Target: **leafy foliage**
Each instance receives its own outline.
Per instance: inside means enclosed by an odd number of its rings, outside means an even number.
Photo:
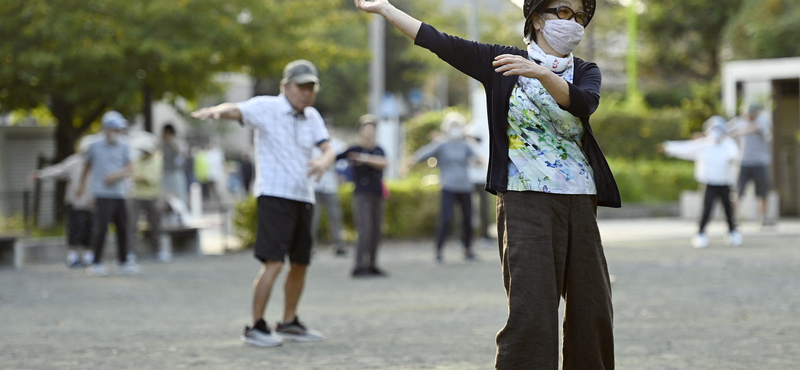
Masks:
[[[732,19],[725,29],[725,40],[731,45],[726,54],[734,60],[791,57],[800,56],[800,21],[800,2],[792,0],[743,0],[743,5],[737,16]]]
[[[94,0],[78,2],[66,0],[8,0],[0,4],[0,70],[0,109],[7,111],[20,108],[33,108],[44,102],[59,122],[57,132],[57,160],[72,153],[73,143],[105,110],[113,108],[129,115],[138,110],[142,103],[142,90],[147,88],[157,100],[168,93],[190,99],[214,89],[213,78],[217,72],[241,71],[259,74],[277,74],[286,62],[298,58],[312,59],[323,69],[331,65],[365,57],[363,50],[351,45],[340,45],[331,41],[326,32],[333,28],[343,28],[357,19],[354,13],[342,8],[339,0],[177,0],[148,0],[133,2]]]

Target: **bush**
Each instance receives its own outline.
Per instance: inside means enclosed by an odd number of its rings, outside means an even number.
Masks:
[[[457,111],[465,115],[469,121],[469,113],[453,108],[445,110],[431,111],[416,116],[404,122],[406,130],[406,145],[407,153],[411,154],[421,147],[430,142],[432,138],[431,134],[439,131],[443,119],[446,114],[451,111]]]
[[[661,157],[657,150],[657,145],[667,140],[678,140],[686,137],[691,133],[683,129],[683,119],[685,115],[680,108],[650,109],[643,105],[637,106],[632,106],[626,102],[611,97],[603,99],[597,111],[591,118],[591,125],[594,133],[606,156],[612,158],[625,158],[629,160],[654,159]]]
[[[436,227],[439,209],[439,198],[440,190],[438,185],[423,185],[421,176],[412,176],[405,179],[385,182],[391,193],[390,199],[384,203],[384,220],[382,228],[384,237],[393,238],[409,238],[433,236]],[[243,245],[250,246],[255,242],[257,220],[256,203],[256,198],[248,198],[236,204],[233,218],[234,232],[242,240]],[[344,220],[344,239],[351,241],[355,240],[357,236],[353,214],[353,183],[347,183],[340,187],[339,194]],[[328,240],[327,222],[323,211],[319,231],[320,240]]]
[[[698,185],[693,176],[693,161],[665,160],[634,161],[617,158],[608,160],[620,191],[623,207],[628,203],[674,202],[679,200],[681,191],[696,189]]]

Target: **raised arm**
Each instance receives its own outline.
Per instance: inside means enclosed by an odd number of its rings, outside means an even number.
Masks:
[[[393,25],[414,41],[422,24],[422,22],[412,17],[396,8],[386,0],[374,0],[370,1],[364,0],[354,0],[357,7],[369,13],[378,14],[382,16]]]
[[[232,103],[225,103],[212,107],[203,108],[191,113],[192,117],[203,120],[208,118],[217,119],[227,119],[241,121],[242,119],[242,114],[236,104]]]

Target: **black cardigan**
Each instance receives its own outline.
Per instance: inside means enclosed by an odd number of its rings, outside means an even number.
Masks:
[[[507,76],[494,72],[493,62],[495,57],[502,54],[513,54],[528,58],[528,53],[515,47],[485,44],[463,39],[440,32],[430,25],[423,23],[419,30],[414,43],[430,50],[440,58],[460,71],[482,83],[486,89],[489,125],[490,129],[490,154],[486,185],[486,190],[495,194],[507,190],[508,174],[509,148],[507,132],[509,102],[512,91],[518,80],[517,75]],[[585,128],[585,133],[582,138],[582,149],[593,171],[597,190],[597,205],[617,208],[621,207],[620,195],[612,173],[591,129],[589,118],[599,104],[601,78],[600,71],[596,64],[574,58],[574,82],[569,84],[570,106],[564,109],[573,115],[580,118]]]

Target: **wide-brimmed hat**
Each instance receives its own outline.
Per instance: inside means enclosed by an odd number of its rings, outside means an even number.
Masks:
[[[525,23],[524,36],[527,37],[531,32],[528,20],[534,11],[539,5],[546,0],[525,0],[523,7],[523,14],[525,18]],[[588,13],[588,19],[585,26],[587,26],[593,17],[596,7],[596,0],[582,0],[585,12]]]

